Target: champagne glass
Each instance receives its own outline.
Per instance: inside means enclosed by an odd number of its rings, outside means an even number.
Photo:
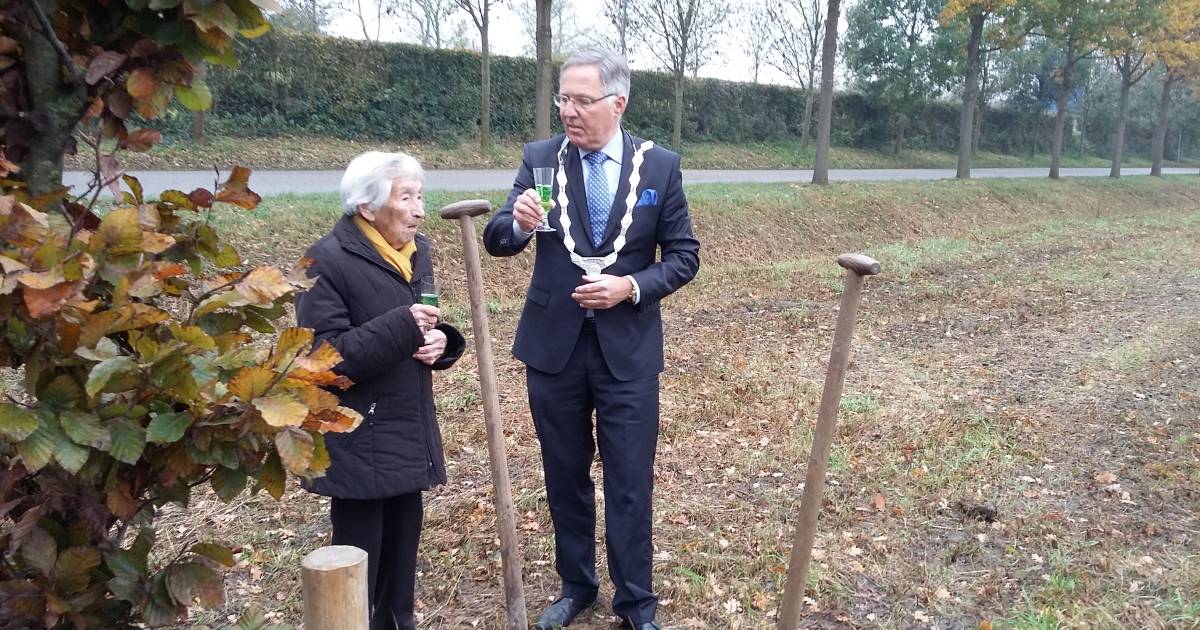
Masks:
[[[549,167],[539,167],[533,169],[535,188],[541,200],[542,212],[542,223],[534,230],[540,232],[552,232],[557,231],[549,225],[549,212],[552,206],[552,196],[554,176],[554,169]]]
[[[435,278],[431,275],[427,275],[420,278],[419,285],[420,295],[419,300],[421,304],[438,307],[438,292]]]

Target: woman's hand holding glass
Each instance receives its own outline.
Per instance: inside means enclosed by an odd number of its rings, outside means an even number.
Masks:
[[[423,333],[430,331],[439,322],[440,311],[437,307],[421,304],[414,304],[409,307],[415,322]]]

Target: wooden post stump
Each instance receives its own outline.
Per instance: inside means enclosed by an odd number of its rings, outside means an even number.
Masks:
[[[368,557],[365,551],[357,547],[340,545],[317,548],[302,559],[302,586],[305,630],[367,630],[369,623],[368,592]]]

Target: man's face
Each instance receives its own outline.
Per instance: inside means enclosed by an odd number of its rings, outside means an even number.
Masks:
[[[365,203],[359,206],[360,213],[384,238],[393,248],[399,249],[413,240],[424,217],[422,185],[419,179],[408,177],[393,179],[391,193],[386,203],[379,210],[372,211]]]
[[[626,104],[626,96],[603,97],[605,93],[598,66],[593,65],[571,66],[560,75],[560,94],[574,98],[601,99],[588,106],[580,106],[573,100],[559,107],[560,119],[572,144],[585,151],[593,151],[601,148],[613,137]]]

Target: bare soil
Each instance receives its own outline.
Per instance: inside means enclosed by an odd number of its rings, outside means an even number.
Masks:
[[[1045,182],[957,188],[952,184],[794,191],[778,187],[739,215],[723,209],[731,189],[717,188],[693,195],[705,263],[699,279],[665,303],[667,355],[655,489],[655,581],[666,628],[774,628],[835,317],[841,279],[831,253],[862,249],[881,261],[885,273],[868,281],[843,398],[806,607],[806,628],[1200,628],[1200,275],[1189,262],[1200,256],[1200,184],[1171,179],[1162,184],[1104,184],[1097,190]],[[428,493],[417,590],[422,628],[503,628],[503,593],[474,352],[435,381],[451,483]],[[167,515],[160,536],[175,546],[210,537],[240,546],[223,610],[196,613],[194,624],[223,625],[253,604],[278,621],[300,623],[299,559],[328,540],[327,502],[293,487],[279,504],[261,494],[226,505],[209,495]],[[536,442],[523,394],[523,369],[508,352],[528,271],[528,259],[486,262],[492,329],[531,619],[557,594],[552,537]],[[465,294],[454,226],[433,226],[448,313],[466,327]],[[572,627],[584,630],[616,627],[606,582],[599,605]],[[247,235],[242,251],[266,261],[306,243],[256,243]],[[789,215],[773,209],[770,195],[788,196]],[[330,223],[311,226],[312,240]]]

